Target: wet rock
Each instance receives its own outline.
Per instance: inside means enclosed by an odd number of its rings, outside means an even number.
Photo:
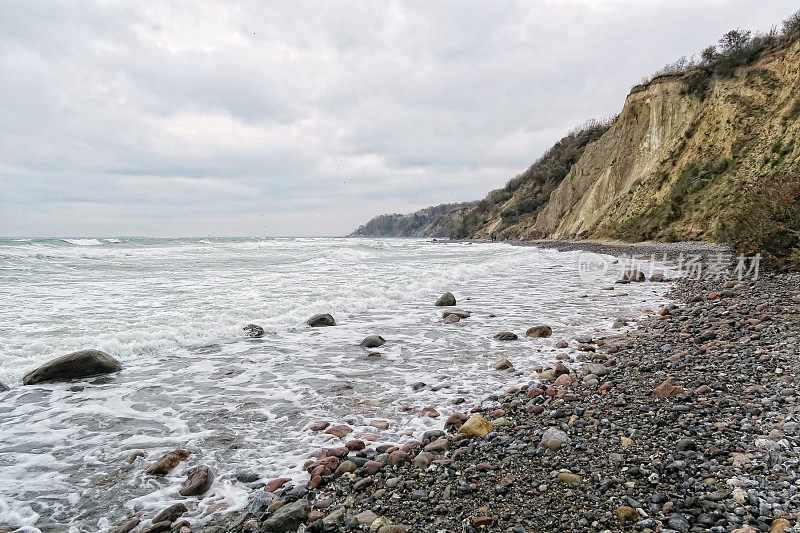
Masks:
[[[568,348],[569,344],[565,340],[561,340],[554,345],[555,347],[561,349]]]
[[[247,337],[254,338],[259,338],[261,337],[266,333],[262,327],[255,324],[247,324],[243,329]]]
[[[321,431],[329,427],[331,423],[322,421],[323,422],[317,422],[311,425],[309,429],[312,431],[316,432]]]
[[[443,323],[447,324],[451,324],[460,322],[461,319],[457,315],[453,314],[452,314],[445,316],[442,321]]]
[[[322,327],[335,326],[336,323],[332,315],[326,313],[324,314],[318,314],[313,316],[306,321],[307,325],[314,327]]]
[[[185,513],[188,509],[184,503],[176,503],[166,508],[156,515],[152,521],[153,524],[164,521],[173,522]]]
[[[659,272],[660,273],[653,273],[650,278],[651,283],[652,282],[664,282],[666,278],[664,274]]]
[[[117,527],[117,528],[113,530],[113,533],[128,533],[134,529],[140,524],[141,520],[137,517],[133,517]],[[9,532],[16,529],[8,529]],[[0,531],[4,530],[0,526]]]
[[[0,393],[5,392],[10,390],[10,388],[1,381],[0,382]]]
[[[379,335],[371,335],[362,340],[360,344],[362,347],[369,348],[375,348],[381,346],[386,343],[385,339]]]
[[[534,326],[528,329],[525,334],[526,337],[537,338],[544,338],[552,336],[552,327],[545,325],[540,325],[538,326]],[[556,346],[560,348],[567,346]]]
[[[629,282],[644,282],[646,277],[644,273],[637,269],[629,269],[623,273],[621,280]]]
[[[507,359],[502,359],[494,364],[494,369],[497,370],[507,370],[512,369],[514,368],[512,363]]]
[[[98,350],[82,350],[65,355],[52,360],[25,375],[23,379],[23,385],[29,385],[52,381],[63,381],[117,372],[122,369],[121,363],[106,353]]]
[[[152,475],[165,475],[177,466],[181,462],[185,460],[190,456],[192,452],[181,449],[176,449],[165,454],[159,458],[156,462],[152,464],[146,469],[146,473]]]
[[[178,493],[183,496],[194,496],[201,495],[208,491],[214,480],[214,475],[211,469],[206,465],[199,465],[190,469],[187,473],[187,477]]]
[[[442,317],[446,319],[449,316],[454,315],[461,319],[468,318],[470,317],[470,313],[466,311],[459,309],[454,308],[443,311]]]
[[[301,499],[285,505],[276,511],[267,519],[261,524],[261,531],[272,533],[285,533],[289,531],[295,532],[299,526],[307,521],[310,511],[310,503],[306,499]]]
[[[329,428],[325,432],[326,434],[330,434],[338,437],[342,439],[347,435],[353,431],[349,426],[345,425],[338,425]]]
[[[172,523],[169,521],[163,521],[154,524],[140,531],[140,533],[159,533],[163,532],[168,531],[172,528]]]
[[[491,423],[482,416],[478,414],[474,414],[460,427],[458,433],[474,437],[483,437],[492,431],[493,427]]]
[[[265,493],[266,492],[272,493],[283,487],[287,483],[291,482],[291,478],[277,478],[279,479],[272,480],[265,485],[263,489]]]
[[[501,332],[494,335],[494,339],[496,340],[505,341],[517,340],[518,336],[515,334],[511,332]]]
[[[444,430],[448,429],[452,427],[456,428],[460,428],[470,417],[462,413],[454,413],[447,419],[444,425]]]
[[[446,293],[439,297],[435,303],[435,306],[456,306],[456,300],[453,294],[447,291]]]

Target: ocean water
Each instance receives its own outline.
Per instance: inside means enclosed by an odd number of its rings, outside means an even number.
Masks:
[[[317,420],[348,424],[355,430],[351,437],[365,436],[381,443],[400,443],[440,425],[452,412],[465,410],[488,395],[534,379],[533,367],[554,361],[557,340],[609,333],[615,318],[636,319],[665,301],[666,284],[631,284],[604,291],[620,272],[579,276],[580,253],[496,244],[443,243],[398,239],[105,239],[0,239],[0,379],[12,389],[0,395],[0,526],[15,526],[26,532],[100,532],[139,512],[146,520],[168,505],[182,500],[191,508],[186,518],[199,525],[215,515],[244,507],[253,489],[235,480],[235,472],[256,471],[266,480],[286,476],[302,481],[301,463],[318,447],[336,445],[339,439],[307,429]],[[84,347],[105,350],[125,366],[119,374],[71,382],[21,386],[23,374],[52,358]],[[218,477],[204,498],[181,498],[177,493],[187,468],[207,463]],[[193,451],[191,458],[162,479],[143,474],[147,464],[177,446]],[[472,316],[456,325],[445,325],[433,301],[448,290]],[[339,324],[334,328],[308,328],[304,320],[318,312],[331,312]],[[555,334],[547,339],[524,339],[524,330],[538,324],[550,324]],[[358,343],[370,334],[380,334],[389,341],[379,349],[365,350]],[[241,328],[248,323],[260,324],[268,333],[260,339],[246,339]],[[495,372],[492,365],[501,358],[511,359],[517,372]],[[492,338],[497,331],[516,331],[521,340],[503,343]],[[418,417],[424,406],[440,411],[439,419]],[[146,454],[129,465],[125,458],[138,449]],[[369,424],[377,420],[390,422],[384,432]],[[417,392],[410,386],[419,381],[428,385]]]

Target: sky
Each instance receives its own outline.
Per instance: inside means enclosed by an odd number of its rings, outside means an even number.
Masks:
[[[587,119],[618,114],[630,87],[680,56],[692,56],[731,28],[767,31],[798,9],[797,2],[780,0],[662,0],[396,1],[370,0],[340,2],[203,0],[145,2],[2,0],[0,12],[0,236],[343,236],[377,214],[410,211],[439,203],[479,199],[525,169],[566,132]]]

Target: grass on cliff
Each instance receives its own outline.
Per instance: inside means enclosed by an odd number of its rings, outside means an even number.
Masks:
[[[732,78],[739,68],[756,62],[766,53],[781,49],[800,39],[800,10],[782,23],[781,31],[776,28],[765,34],[737,29],[731,30],[720,38],[717,45],[710,45],[702,51],[699,59],[683,57],[659,70],[648,80],[643,80],[641,87],[660,77],[667,76],[682,76],[685,80],[687,92],[702,99],[706,96],[711,81],[715,78]]]

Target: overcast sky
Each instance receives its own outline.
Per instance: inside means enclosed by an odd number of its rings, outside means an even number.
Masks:
[[[0,236],[67,236],[344,235],[376,214],[409,211],[437,203],[478,199],[523,170],[570,128],[588,118],[618,113],[631,86],[673,59],[695,53],[733,27],[767,31],[798,8],[796,1],[772,0],[697,1],[585,0],[398,2],[374,0],[340,2],[199,0],[144,2],[3,0],[0,4]]]

